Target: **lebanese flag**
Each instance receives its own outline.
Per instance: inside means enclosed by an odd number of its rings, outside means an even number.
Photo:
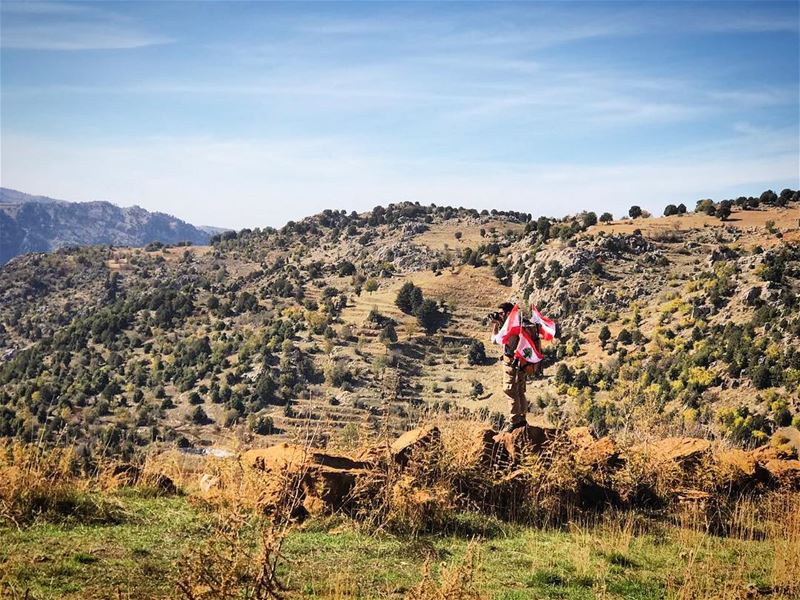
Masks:
[[[520,312],[518,306],[514,305],[504,324],[492,338],[492,341],[496,344],[501,345],[505,345],[510,338],[519,334],[522,327],[522,322]]]
[[[519,341],[515,352],[515,356],[526,363],[534,364],[542,361],[544,357],[537,349],[532,339],[526,330],[522,329],[520,333]]]
[[[531,305],[532,316],[531,320],[539,325],[541,334],[540,337],[545,340],[552,340],[556,335],[557,328],[555,322],[543,316],[534,305]]]

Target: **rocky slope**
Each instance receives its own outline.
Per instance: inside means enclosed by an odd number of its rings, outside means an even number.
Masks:
[[[155,241],[172,244],[183,241],[199,244],[207,243],[211,233],[166,214],[149,212],[137,206],[122,208],[107,202],[72,203],[40,196],[34,196],[6,188],[0,188],[0,266],[15,256],[31,252],[48,252],[62,247],[107,244],[118,246],[142,246]]]
[[[0,269],[0,434],[28,439],[83,440],[123,449],[153,443],[233,446],[284,440],[313,428],[316,438],[348,446],[389,430],[401,431],[431,411],[469,414],[499,422],[507,408],[500,389],[495,353],[488,345],[486,313],[504,300],[536,305],[559,322],[561,337],[545,347],[545,378],[529,382],[530,421],[642,436],[690,435],[749,446],[762,445],[777,428],[800,424],[800,317],[797,296],[800,291],[800,205],[791,191],[737,204],[726,221],[705,212],[600,223],[589,213],[561,219],[531,219],[530,215],[398,204],[360,215],[330,210],[279,229],[250,229],[213,236],[210,246],[135,249],[92,247],[20,258]],[[409,282],[420,288],[428,313],[407,314],[395,302],[400,288]]]

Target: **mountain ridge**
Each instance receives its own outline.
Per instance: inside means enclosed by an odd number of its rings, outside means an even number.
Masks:
[[[31,252],[50,252],[67,246],[106,245],[138,247],[153,242],[172,244],[180,242],[190,242],[194,244],[205,244],[218,228],[208,231],[166,213],[149,211],[138,206],[120,207],[107,201],[73,202],[42,196],[32,195],[8,188],[0,188],[0,265],[7,263],[12,257]]]

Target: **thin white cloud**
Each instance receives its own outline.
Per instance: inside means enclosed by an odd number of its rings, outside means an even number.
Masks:
[[[88,23],[71,24],[68,28],[60,24],[27,25],[4,28],[1,47],[9,49],[34,50],[53,50],[68,51],[91,50],[131,49],[170,43],[171,39],[108,24],[104,25]]]
[[[0,47],[5,49],[63,51],[132,49],[168,43],[174,41],[168,37],[147,32],[126,16],[92,5],[52,2],[38,2],[22,3],[2,3],[2,35],[0,39]]]
[[[15,2],[4,2],[0,8],[0,12],[4,14],[35,15],[39,16],[44,15],[71,15],[89,12],[90,9],[86,6],[77,3],[37,1],[23,2]]]

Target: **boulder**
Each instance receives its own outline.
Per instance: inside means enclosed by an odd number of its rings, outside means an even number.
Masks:
[[[578,479],[577,501],[582,508],[590,508],[618,504],[621,500],[614,490],[609,476],[624,464],[614,440],[608,437],[597,439],[588,427],[580,427],[567,430],[566,435],[572,447],[572,455],[575,459],[576,471]]]
[[[511,433],[500,433],[492,439],[497,443],[503,445],[508,456],[509,464],[513,465],[517,464],[526,456],[531,454],[538,455],[557,438],[557,430],[554,428],[528,425],[514,429]]]
[[[612,438],[605,436],[584,447],[578,449],[575,454],[575,458],[577,463],[592,470],[610,472],[619,469],[624,463],[618,448],[616,444]]]
[[[739,449],[733,448],[720,451],[715,456],[718,473],[719,487],[738,492],[751,488],[768,479],[764,469],[752,453]]]
[[[577,427],[566,430],[566,434],[572,444],[580,449],[588,447],[592,445],[596,438],[589,427]]]
[[[267,511],[279,509],[296,500],[308,514],[316,514],[341,508],[345,503],[358,478],[366,474],[373,465],[367,461],[355,459],[346,455],[326,452],[320,450],[282,443],[268,448],[256,449],[245,452],[242,458],[245,465],[256,470],[264,472],[266,484],[261,503]],[[294,509],[293,515],[298,517],[298,512]]]
[[[746,290],[742,295],[742,301],[745,306],[755,306],[758,302],[760,298],[762,289],[760,286],[754,286]]]
[[[800,460],[787,460],[773,459],[764,463],[764,467],[769,474],[773,482],[780,487],[792,489],[800,489]]]
[[[260,470],[268,470],[283,469],[294,473],[311,468],[327,467],[336,470],[366,469],[370,467],[369,462],[354,459],[348,456],[285,443],[265,448],[249,450],[243,454],[242,459],[245,465]]]
[[[689,466],[696,465],[710,454],[711,444],[708,440],[698,438],[678,437],[673,437],[660,440],[648,446],[649,452],[658,460],[675,462],[683,466]]]
[[[467,465],[473,468],[478,468],[491,469],[508,463],[508,456],[505,445],[496,441],[497,432],[485,426],[474,431],[471,436],[465,459]]]
[[[202,475],[199,482],[199,486],[200,490],[203,494],[207,496],[212,494],[219,489],[220,485],[220,478],[206,473]]]
[[[385,463],[391,456],[390,444],[386,443],[382,443],[362,448],[355,453],[355,459],[364,463],[374,466]]]
[[[440,430],[435,426],[429,426],[409,431],[401,435],[390,447],[390,451],[394,461],[403,466],[405,466],[412,458],[416,454],[424,453],[440,443]]]

